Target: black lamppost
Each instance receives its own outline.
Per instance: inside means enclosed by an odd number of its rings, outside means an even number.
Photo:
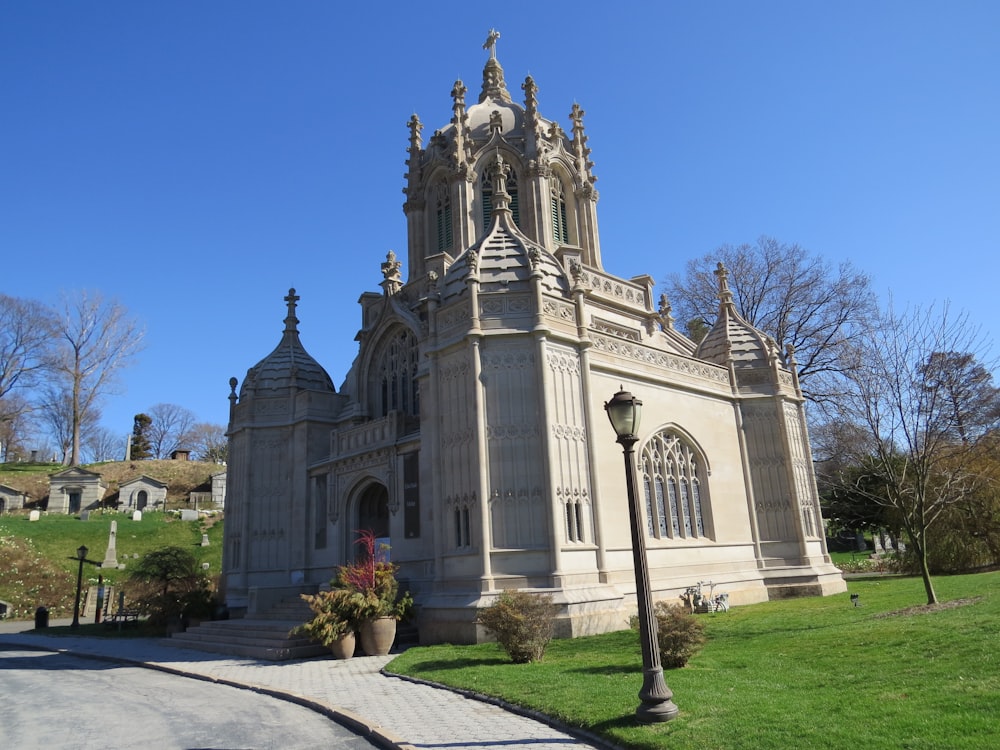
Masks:
[[[71,624],[71,628],[79,628],[80,603],[82,580],[82,573],[83,565],[86,560],[86,557],[89,550],[86,546],[82,545],[76,550],[79,563],[73,620]]]
[[[604,405],[618,441],[623,447],[634,564],[643,668],[643,685],[638,695],[641,701],[635,715],[642,722],[666,722],[677,716],[679,710],[672,700],[673,694],[664,680],[656,634],[656,622],[653,613],[645,541],[637,500],[638,494],[635,469],[634,445],[638,440],[637,434],[641,416],[642,402],[629,393],[621,390]]]

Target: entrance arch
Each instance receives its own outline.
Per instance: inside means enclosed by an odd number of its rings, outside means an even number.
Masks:
[[[376,538],[385,539],[389,538],[389,524],[388,491],[384,485],[373,483],[363,490],[358,500],[356,508],[356,522],[355,530],[370,529],[374,534]]]
[[[148,493],[144,490],[140,490],[137,495],[136,506],[138,510],[143,510],[147,507],[148,501]]]

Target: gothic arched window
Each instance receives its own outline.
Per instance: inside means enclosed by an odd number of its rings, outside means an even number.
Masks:
[[[377,416],[385,416],[391,411],[400,411],[409,416],[419,416],[419,397],[417,377],[418,349],[416,340],[412,333],[407,330],[402,330],[395,336],[389,339],[379,353],[371,373],[373,379],[374,399],[372,406],[372,413]]]
[[[641,472],[644,491],[648,535],[655,538],[700,538],[710,535],[707,519],[708,497],[703,478],[705,463],[699,452],[673,431],[665,430],[656,435],[644,445],[641,455]]]
[[[493,188],[494,170],[490,166],[484,170],[481,180],[483,231],[487,231],[491,225],[493,205]],[[515,171],[511,169],[506,179],[506,189],[510,199],[509,206],[514,223],[520,228],[518,191],[517,178]]]

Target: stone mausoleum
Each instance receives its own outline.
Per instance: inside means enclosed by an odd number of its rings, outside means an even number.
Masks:
[[[365,528],[388,540],[403,583],[415,596],[422,642],[482,640],[474,614],[504,588],[550,592],[560,607],[559,633],[572,636],[624,628],[636,603],[623,456],[603,407],[622,388],[645,403],[635,454],[653,597],[673,600],[698,581],[709,581],[735,605],[785,596],[842,592],[846,585],[827,554],[809,447],[803,399],[792,356],[738,316],[720,266],[718,322],[698,346],[674,328],[667,300],[655,299],[652,277],[620,278],[604,271],[597,220],[597,193],[581,108],[573,104],[567,129],[539,112],[538,87],[529,75],[521,86],[521,102],[512,100],[491,33],[480,93],[471,104],[461,80],[451,90],[451,120],[426,139],[418,116],[410,118],[404,212],[409,230],[405,267],[391,252],[381,266],[381,291],[362,293],[358,355],[340,388],[300,342],[295,291],[289,291],[283,333],[276,349],[231,384],[224,565],[227,604],[235,613],[260,614],[285,598],[323,585],[354,552],[355,530]]]

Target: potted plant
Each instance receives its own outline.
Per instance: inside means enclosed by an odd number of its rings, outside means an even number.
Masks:
[[[360,596],[361,605],[359,609],[361,645],[367,655],[383,655],[388,653],[394,643],[397,622],[408,614],[413,604],[409,591],[399,596],[399,585],[396,578],[397,566],[386,559],[387,549],[379,549],[377,539],[371,530],[360,530],[356,542],[361,548],[361,553],[355,562],[339,567],[334,583],[335,590],[351,592]]]
[[[355,633],[364,610],[365,602],[359,594],[345,589],[321,591],[314,595],[301,594],[313,613],[312,619],[291,631],[296,634],[303,634],[329,648],[336,657],[342,659],[352,658],[356,643]]]

